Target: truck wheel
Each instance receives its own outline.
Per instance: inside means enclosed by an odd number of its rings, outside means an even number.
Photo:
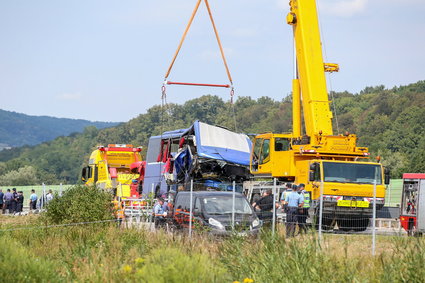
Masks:
[[[332,230],[334,227],[334,218],[330,215],[323,215],[322,224],[322,230],[328,231],[326,230]],[[315,216],[314,219],[315,226],[318,231],[319,228],[319,216]]]
[[[359,218],[361,219],[356,219],[355,223],[354,221],[354,226],[355,226],[353,230],[358,232],[365,231],[368,227],[370,222],[369,218]]]
[[[345,219],[337,219],[337,222],[339,230],[346,232],[350,231],[353,227],[352,226],[354,225],[350,224],[350,221]]]

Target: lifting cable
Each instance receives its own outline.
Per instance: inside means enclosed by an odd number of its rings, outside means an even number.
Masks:
[[[195,86],[218,87],[227,88],[231,88],[230,97],[231,95],[231,102],[233,105],[233,101],[234,91],[233,82],[227,62],[221,42],[212,14],[210,6],[208,0],[198,0],[193,11],[182,37],[176,50],[170,65],[165,75],[164,82],[162,88],[162,96],[163,104],[166,100],[166,85],[178,85]],[[218,84],[196,83],[179,82],[167,81],[170,74],[176,59],[180,51],[187,34],[192,24],[194,18],[202,1],[204,1],[208,12],[211,23],[213,27],[216,38],[220,51],[221,55],[226,71],[230,84]]]

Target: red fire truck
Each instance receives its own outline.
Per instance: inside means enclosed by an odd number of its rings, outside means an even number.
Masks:
[[[400,219],[402,227],[407,231],[409,235],[422,235],[425,231],[425,173],[404,173],[403,176],[402,199],[401,206]]]

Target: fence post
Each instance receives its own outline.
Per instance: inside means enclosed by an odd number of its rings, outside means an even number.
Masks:
[[[60,196],[62,196],[63,188],[62,187],[62,183],[60,183]]]
[[[45,197],[45,193],[46,189],[45,183],[42,183],[43,188],[43,192],[41,205],[40,209],[41,208],[40,210],[44,210],[43,209],[45,205],[45,199],[46,201]]]
[[[272,233],[273,237],[275,235],[276,217],[276,178],[274,178],[273,181],[273,210],[272,227]]]
[[[322,238],[322,226],[323,208],[323,197],[324,185],[323,178],[321,178],[320,193],[320,199],[319,210],[320,208],[319,215],[319,233],[318,237],[319,239],[319,243],[321,246]]]
[[[235,226],[234,227],[235,223],[235,181],[233,181],[233,186],[232,203],[232,230],[234,230]]]
[[[189,238],[193,237],[192,236],[192,214],[193,198],[193,179],[191,179],[190,188],[190,207],[189,214],[190,212],[189,219]]]
[[[377,173],[378,171],[376,167],[375,172],[374,186],[373,199],[373,213],[372,222],[373,220],[372,227],[372,255],[375,256],[376,235],[376,195],[377,177]]]

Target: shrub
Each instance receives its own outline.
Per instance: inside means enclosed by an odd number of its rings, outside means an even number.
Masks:
[[[44,214],[43,217],[47,222],[56,224],[63,223],[73,223],[106,220],[112,219],[113,217],[112,195],[94,186],[89,187],[81,185],[77,185],[69,188],[60,197],[56,195],[47,205],[47,210]]]

